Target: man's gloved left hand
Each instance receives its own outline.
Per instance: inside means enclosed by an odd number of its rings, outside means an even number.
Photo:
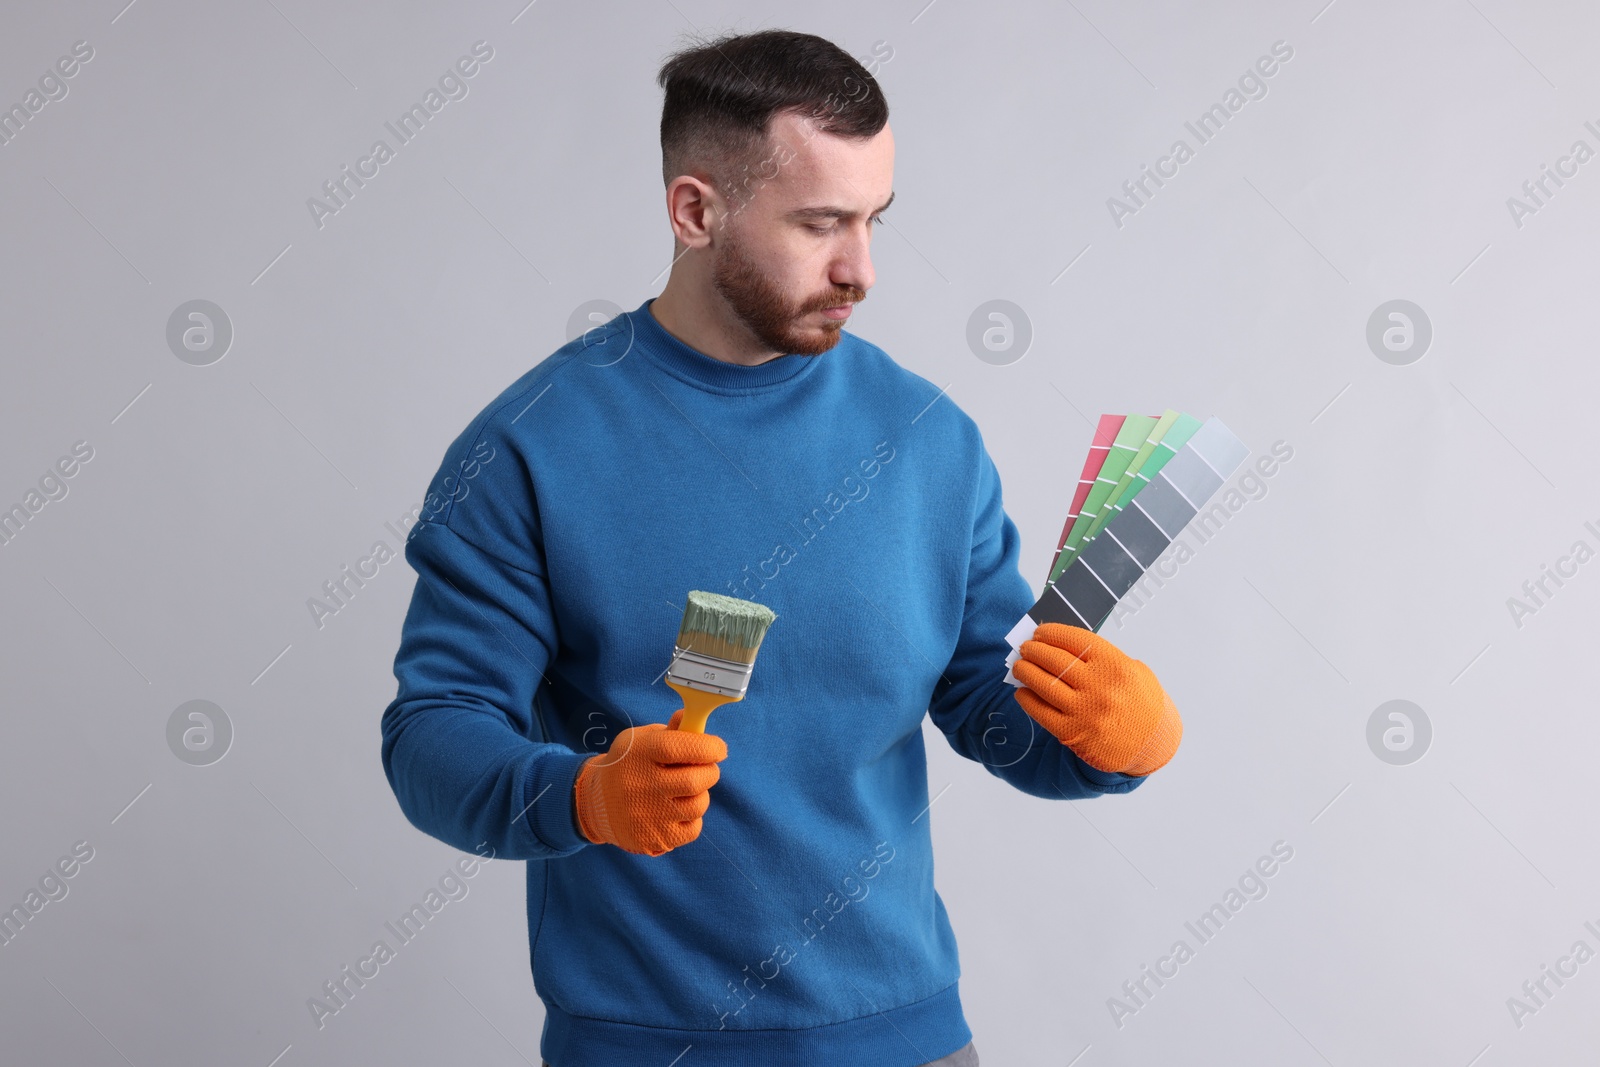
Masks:
[[[1045,623],[1036,628],[1034,639],[1024,642],[1012,671],[1023,685],[1014,692],[1024,710],[1086,763],[1099,770],[1143,777],[1164,766],[1177,751],[1182,735],[1182,718],[1151,670],[1141,661],[1133,659],[1091,630],[1059,623]]]

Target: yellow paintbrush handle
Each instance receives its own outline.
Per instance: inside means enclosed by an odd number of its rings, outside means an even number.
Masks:
[[[677,692],[684,701],[683,715],[677,729],[683,732],[705,733],[708,718],[711,712],[722,705],[731,701],[730,697],[676,684],[670,681],[666,683]]]

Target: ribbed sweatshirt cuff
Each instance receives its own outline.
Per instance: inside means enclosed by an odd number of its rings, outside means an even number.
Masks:
[[[1117,785],[1131,780],[1135,777],[1121,772],[1104,772],[1085,763],[1083,767],[1084,776],[1094,784],[1105,786]]]
[[[1103,771],[1090,765],[1075,753],[1068,749],[1071,756],[1076,762],[1083,777],[1092,784],[1102,787],[1110,787],[1134,780],[1135,776],[1117,772]]]
[[[540,843],[553,852],[566,855],[592,843],[582,835],[577,824],[574,803],[574,792],[576,779],[583,765],[594,754],[585,752],[545,754],[532,764],[535,769],[527,775],[523,803],[530,830]]]

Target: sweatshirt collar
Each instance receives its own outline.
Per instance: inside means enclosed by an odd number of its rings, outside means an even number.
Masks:
[[[829,352],[819,356],[787,354],[754,366],[734,364],[707,355],[676,338],[656,319],[650,307],[654,300],[652,296],[633,311],[624,313],[635,332],[635,341],[649,357],[670,374],[708,391],[740,393],[765,390],[802,378]],[[614,320],[612,326],[624,325]]]

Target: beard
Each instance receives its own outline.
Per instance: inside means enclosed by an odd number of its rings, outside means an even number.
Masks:
[[[712,272],[713,286],[724,299],[739,321],[769,350],[790,354],[816,356],[832,349],[839,341],[844,321],[819,317],[815,323],[802,322],[825,308],[857,303],[865,297],[864,290],[849,286],[833,290],[805,300],[791,300],[746,254],[742,242],[728,229],[728,238]]]

